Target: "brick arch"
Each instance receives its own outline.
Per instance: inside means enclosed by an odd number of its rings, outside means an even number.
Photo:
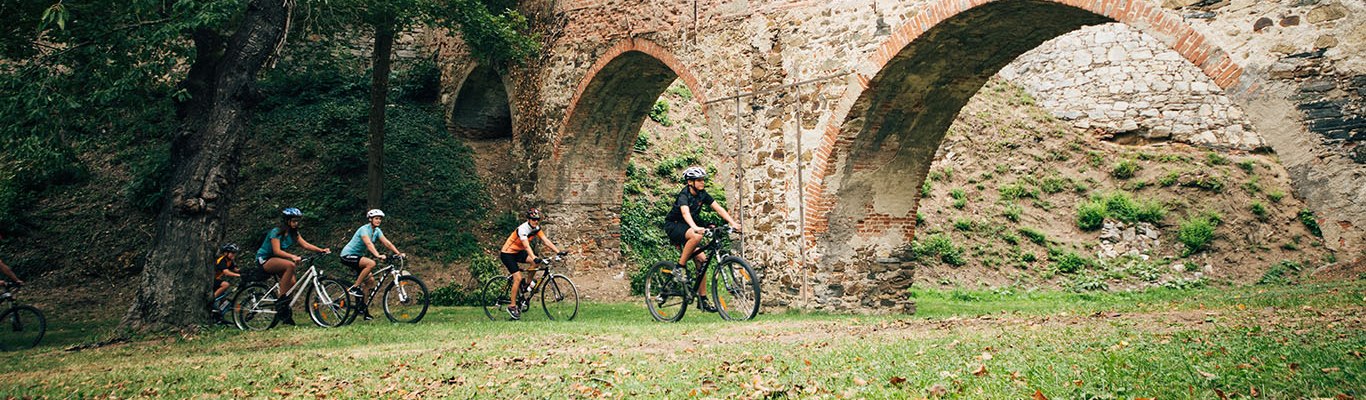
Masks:
[[[1121,22],[1161,41],[1197,67],[1218,86],[1231,92],[1248,90],[1248,84],[1241,79],[1244,71],[1226,52],[1206,40],[1204,36],[1182,21],[1181,17],[1165,10],[1158,5],[1142,0],[937,0],[920,9],[919,13],[903,24],[876,48],[854,71],[857,85],[839,101],[826,125],[820,143],[813,153],[811,178],[803,188],[806,195],[806,229],[803,236],[807,245],[815,243],[819,235],[829,233],[830,215],[839,199],[839,193],[832,193],[831,180],[836,172],[841,154],[847,155],[859,135],[870,129],[876,130],[881,127],[866,127],[859,121],[860,113],[886,113],[891,104],[882,103],[882,110],[870,110],[869,88],[876,89],[889,65],[909,51],[929,33],[967,15],[1001,4],[1019,4],[1033,6],[1052,6],[1054,10],[1069,8],[1101,18],[1101,22]],[[875,215],[875,224],[913,223],[913,212],[909,215]],[[927,160],[922,171],[916,172],[917,180],[923,181],[929,165]],[[992,76],[1003,64],[990,71]],[[932,159],[933,150],[924,155]],[[1008,58],[1013,59],[1028,48]],[[908,231],[904,239],[909,240],[911,235]]]
[[[515,89],[505,75],[493,67],[469,62],[452,74],[454,85],[451,92],[454,94],[445,110],[447,127],[448,132],[461,137],[475,139],[510,138],[516,135],[520,117],[512,105],[515,104]]]
[[[574,116],[581,101],[590,84],[594,82],[602,70],[625,54],[634,52],[644,54],[658,61],[668,68],[677,78],[682,80],[692,93],[695,100],[700,106],[703,116],[709,118],[707,99],[705,92],[695,76],[688,67],[677,59],[671,52],[659,45],[649,40],[637,38],[627,38],[618,42],[606,50],[587,71],[576,87],[574,96],[570,99],[561,122],[554,149],[553,157],[558,161],[562,154],[560,145],[565,137],[570,126],[570,121]]]

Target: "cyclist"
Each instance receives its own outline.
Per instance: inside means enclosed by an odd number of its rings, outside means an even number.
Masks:
[[[526,212],[527,221],[519,226],[509,235],[500,252],[500,260],[509,272],[511,276],[510,296],[511,302],[507,310],[513,320],[520,320],[520,312],[517,302],[518,297],[517,293],[521,286],[523,276],[517,263],[527,263],[533,265],[532,270],[538,260],[530,242],[536,239],[544,241],[551,250],[562,256],[568,253],[560,251],[556,245],[549,239],[539,225],[543,214],[536,208],[532,208]]]
[[[401,257],[405,256],[384,236],[380,226],[385,215],[380,209],[371,209],[365,214],[369,222],[358,229],[348,243],[341,251],[341,262],[358,273],[355,284],[348,289],[349,293],[360,301],[364,301],[364,290],[369,290],[376,284],[370,273],[376,265],[378,260],[383,260],[387,258],[378,251],[375,244],[377,240],[384,245],[393,253]],[[370,320],[374,318],[368,313],[368,307],[362,306],[364,320]],[[366,255],[373,255],[372,259]]]
[[[14,285],[21,286],[24,284],[24,281],[18,278],[12,271],[9,266],[2,261],[0,261],[0,271],[5,277],[9,279],[9,283],[0,282],[0,284],[4,284],[13,283]],[[0,240],[4,240],[4,235],[0,233]]]
[[[741,231],[741,225],[734,221],[726,210],[717,204],[705,190],[707,175],[706,171],[697,165],[686,169],[682,176],[685,186],[679,193],[666,219],[664,229],[673,245],[682,247],[678,265],[681,269],[687,263],[687,255],[694,251],[704,236],[706,229],[700,226],[701,222],[700,215],[703,206],[708,206],[720,216],[736,231]],[[707,281],[703,280],[699,286],[699,295],[698,308],[706,312],[716,312],[716,308],[709,303],[705,294]],[[697,254],[693,263],[701,269],[706,261],[706,254]]]
[[[295,267],[303,258],[285,251],[296,244],[304,250],[327,253],[331,253],[329,248],[320,248],[307,242],[298,232],[303,214],[299,209],[291,207],[282,210],[280,226],[270,229],[256,255],[258,263],[266,273],[279,276],[279,287],[277,295],[276,309],[277,313],[269,327],[273,327],[280,323],[295,325],[289,305],[290,300],[287,294],[295,283]]]
[[[215,262],[214,271],[215,275],[212,287],[214,291],[212,298],[217,298],[227,291],[231,284],[223,278],[230,277],[240,277],[239,271],[235,262],[237,254],[241,249],[235,244],[230,243],[221,247],[219,251],[219,255]]]

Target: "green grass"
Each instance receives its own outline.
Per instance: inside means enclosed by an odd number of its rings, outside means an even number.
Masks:
[[[690,312],[680,324],[650,322],[642,305],[585,303],[578,321],[554,323],[530,313],[529,322],[489,321],[475,308],[434,308],[422,324],[402,325],[374,322],[328,330],[308,326],[253,333],[216,328],[200,334],[137,342],[67,353],[52,346],[0,355],[0,392],[13,397],[272,397],[581,398],[789,397],[922,398],[942,388],[953,398],[1028,398],[1037,390],[1050,398],[1216,398],[1215,390],[1246,397],[1254,386],[1262,398],[1360,396],[1366,381],[1359,353],[1366,345],[1359,323],[1366,286],[1362,281],[1322,285],[1245,287],[1106,293],[1074,293],[1004,289],[993,291],[916,289],[910,293],[920,308],[915,316],[856,316],[795,312],[764,314],[749,322],[725,322],[713,315]]]

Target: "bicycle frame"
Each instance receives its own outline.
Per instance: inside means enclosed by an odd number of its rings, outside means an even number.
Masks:
[[[315,259],[319,256],[315,255],[303,258],[299,264],[307,263],[308,268],[303,277],[297,280],[292,288],[286,292],[286,296],[290,297],[290,301],[289,306],[293,308],[300,299],[301,288],[307,287],[311,287],[317,290],[317,295],[329,302],[333,300],[314,283],[322,276],[316,267]],[[276,282],[267,289],[267,296],[274,296],[278,293],[280,284],[277,277]]]
[[[374,286],[368,291],[364,305],[368,306],[379,294],[380,289],[384,287],[385,283],[392,281],[396,282],[400,277],[410,275],[404,268],[406,265],[406,258],[398,258],[398,264],[390,262],[382,268],[372,269],[370,275],[376,282]],[[390,256],[386,262],[395,258],[394,256]]]
[[[684,298],[685,304],[691,303],[692,299],[700,288],[704,281],[706,272],[715,261],[730,255],[728,252],[721,251],[722,233],[729,231],[728,227],[723,226],[721,227],[709,228],[706,236],[712,238],[709,242],[694,249],[694,251],[686,258],[696,264],[695,257],[706,252],[709,257],[697,269],[695,278],[690,273],[688,276],[691,281],[691,289],[684,294]],[[685,273],[687,272],[685,264]]]

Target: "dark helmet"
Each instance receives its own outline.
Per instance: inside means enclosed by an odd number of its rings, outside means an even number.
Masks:
[[[532,220],[539,220],[543,218],[543,214],[541,212],[538,208],[530,208],[526,213],[526,218]]]
[[[229,243],[220,247],[220,253],[230,253],[228,252],[235,253],[240,252],[240,247],[233,243]]]
[[[301,218],[304,214],[298,209],[293,207],[283,209],[281,217],[287,219],[292,218]]]

